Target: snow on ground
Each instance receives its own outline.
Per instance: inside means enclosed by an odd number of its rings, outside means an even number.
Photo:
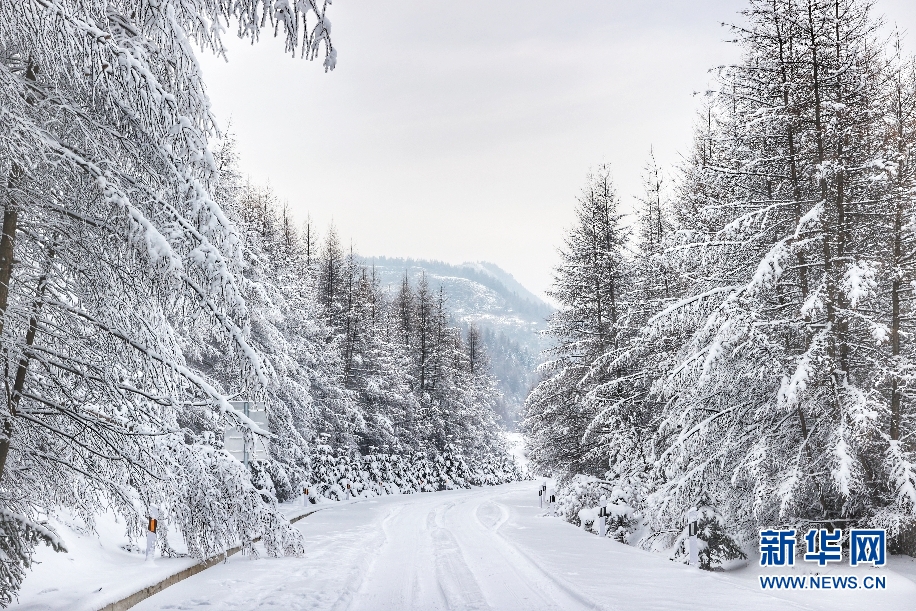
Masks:
[[[50,519],[51,523],[64,541],[68,552],[58,553],[43,545],[39,547],[32,570],[28,572],[19,595],[19,603],[13,603],[10,608],[20,611],[49,611],[53,610],[94,611],[107,604],[121,599],[143,588],[154,584],[196,563],[192,558],[158,558],[153,562],[145,562],[145,556],[139,547],[124,549],[128,543],[123,522],[119,522],[112,513],[97,516],[96,533],[90,532],[79,518],[63,515]]]
[[[18,601],[10,607],[19,611],[48,611],[65,609],[69,611],[96,611],[105,605],[122,599],[141,589],[154,584],[197,563],[194,558],[157,558],[151,562],[145,562],[145,539],[130,546],[123,523],[110,513],[97,516],[95,533],[87,528],[80,518],[63,513],[49,520],[67,546],[67,553],[57,553],[45,546],[40,546],[36,555],[33,570],[27,573]],[[281,510],[289,519],[331,505],[345,505],[356,501],[336,503],[322,499],[319,505],[303,505],[301,498],[295,502],[281,505]],[[169,539],[176,551],[185,552],[181,540]]]
[[[757,578],[761,571],[756,565],[728,573],[711,573],[676,564],[657,554],[646,552],[589,534],[556,518],[545,517],[537,505],[538,481],[469,490],[386,497],[332,506],[295,524],[306,537],[308,552],[303,558],[249,559],[237,555],[138,604],[136,611],[207,609],[235,610],[346,610],[359,611],[467,609],[522,610],[650,610],[737,609],[747,610],[820,609],[835,611],[869,608],[911,610],[916,596],[916,566],[910,558],[893,558],[891,567],[879,571],[888,578],[886,591],[761,591]],[[851,572],[850,567],[837,567],[830,572]]]

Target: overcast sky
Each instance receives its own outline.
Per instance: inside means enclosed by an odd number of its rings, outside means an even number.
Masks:
[[[708,70],[738,57],[720,21],[736,21],[744,0],[337,0],[329,11],[338,58],[338,69],[325,75],[320,64],[284,56],[279,42],[266,39],[254,47],[240,42],[231,45],[228,64],[209,56],[201,58],[214,109],[222,127],[230,124],[239,144],[244,171],[256,182],[268,184],[304,219],[308,213],[322,228],[333,222],[344,241],[352,240],[360,254],[437,259],[453,263],[484,260],[498,264],[539,295],[548,289],[565,229],[571,225],[574,200],[591,166],[610,162],[624,209],[630,211],[651,146],[662,164],[670,166],[688,149],[699,92],[710,84]],[[878,0],[878,9],[910,33],[909,48],[916,48],[916,1]]]

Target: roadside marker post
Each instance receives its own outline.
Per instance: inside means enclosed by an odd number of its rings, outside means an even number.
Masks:
[[[309,490],[306,486],[306,488],[303,488],[303,506],[307,506],[309,503]]]
[[[543,508],[543,490],[538,489],[540,490],[538,491],[539,501],[539,508]]]
[[[153,560],[157,541],[157,533],[159,514],[159,510],[157,506],[150,506],[148,520],[147,533],[146,560]]]
[[[607,508],[603,506],[599,508],[599,537],[606,537],[606,530]]]
[[[689,564],[692,566],[698,566],[698,543],[697,539],[698,529],[698,512],[695,507],[687,513],[689,546]]]

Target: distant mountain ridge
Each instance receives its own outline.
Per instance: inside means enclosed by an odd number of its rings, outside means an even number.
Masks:
[[[545,317],[550,315],[554,309],[542,299],[530,291],[519,282],[510,274],[495,264],[489,262],[482,261],[478,262],[466,262],[457,267],[465,268],[469,268],[490,276],[494,278],[499,282],[509,291],[518,296],[521,300],[529,302],[534,305]]]
[[[526,288],[510,274],[495,264],[488,262],[467,262],[459,265],[455,265],[436,260],[428,260],[408,258],[392,258],[380,256],[365,259],[365,265],[376,267],[377,274],[383,285],[395,281],[399,283],[406,272],[413,281],[422,272],[427,273],[431,286],[437,284],[432,280],[443,281],[458,278],[476,283],[493,291],[504,299],[506,311],[512,311],[534,322],[543,322],[555,309]]]

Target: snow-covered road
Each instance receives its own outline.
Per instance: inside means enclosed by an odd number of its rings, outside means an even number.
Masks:
[[[728,574],[704,572],[670,562],[667,558],[593,536],[555,518],[543,517],[537,507],[537,483],[524,482],[497,487],[382,498],[325,509],[297,523],[307,539],[308,553],[303,558],[249,559],[238,556],[170,588],[135,607],[137,611],[174,609],[391,611],[457,609],[522,611],[600,609],[627,611],[637,609],[851,609],[858,608],[909,609],[916,598],[916,585],[899,572],[885,570],[888,579],[886,592],[845,591],[778,593],[782,598],[760,590],[753,567]]]

